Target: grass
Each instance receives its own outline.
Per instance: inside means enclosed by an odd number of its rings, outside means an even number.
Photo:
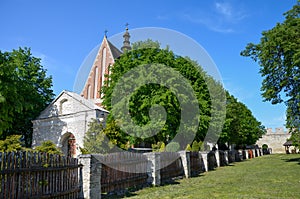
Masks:
[[[233,164],[230,166],[218,168],[214,171],[207,172],[197,177],[186,179],[177,180],[175,184],[168,185],[157,187],[150,187],[134,192],[129,193],[125,198],[137,198],[141,199],[146,198],[153,199],[194,198],[200,199],[203,198],[207,199],[210,198],[231,198],[269,198],[267,199],[276,198],[285,199],[300,198],[300,154],[281,155],[277,154],[275,155],[271,155],[259,157],[241,162]]]

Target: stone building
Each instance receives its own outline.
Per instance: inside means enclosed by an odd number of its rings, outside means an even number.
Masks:
[[[83,147],[83,138],[88,129],[88,123],[94,118],[105,124],[105,120],[108,114],[106,110],[101,107],[101,97],[100,91],[105,82],[105,75],[108,74],[116,59],[121,55],[123,51],[132,49],[131,48],[129,40],[130,36],[127,26],[126,30],[123,36],[124,40],[121,50],[116,47],[109,41],[105,35],[99,48],[95,59],[91,67],[87,80],[85,81],[85,85],[80,95],[76,93],[68,91],[62,91],[53,101],[33,122],[33,136],[32,147],[40,145],[43,141],[50,140],[54,142],[59,147],[65,155],[73,156],[74,157],[80,154],[80,147]]]
[[[281,128],[275,128],[275,132],[272,131],[272,128],[267,128],[267,133],[264,135],[258,140],[256,144],[260,147],[265,144],[268,145],[269,149],[270,147],[272,151],[272,153],[285,153],[285,148],[283,145],[291,135],[288,131],[284,131],[283,127],[279,127]]]

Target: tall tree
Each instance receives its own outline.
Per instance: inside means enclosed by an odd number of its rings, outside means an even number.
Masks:
[[[200,122],[197,132],[196,137],[197,140],[203,140],[206,134],[211,118],[211,100],[205,79],[207,75],[198,65],[196,65],[186,58],[175,55],[173,52],[167,49],[161,49],[157,48],[158,43],[150,41],[150,48],[143,48],[143,46],[149,46],[141,42],[137,43],[134,50],[129,51],[121,56],[115,63],[108,79],[107,85],[102,91],[104,94],[104,99],[103,103],[109,111],[113,108],[111,102],[114,89],[117,83],[127,72],[136,67],[149,64],[156,66],[159,64],[172,68],[188,80],[197,98],[198,102],[192,102],[198,104],[200,112],[199,118]],[[166,122],[158,133],[151,137],[147,136],[143,130],[135,132],[137,136],[130,136],[120,130],[121,137],[134,144],[140,143],[142,142],[153,143],[160,141],[167,143],[174,138],[179,127],[181,116],[180,117],[181,105],[172,91],[166,87],[156,84],[146,84],[135,91],[131,97],[129,105],[130,109],[130,116],[137,125],[142,126],[148,124],[151,120],[151,112],[153,106],[158,105],[163,106],[167,113]],[[128,82],[131,82],[136,78],[132,77],[128,77]],[[171,82],[175,88],[179,82]],[[162,125],[158,123],[154,123],[153,127]],[[148,75],[155,79],[155,75],[151,74],[145,74]],[[113,121],[113,118],[109,118],[108,123]],[[169,78],[168,81],[174,81],[174,78]],[[156,71],[156,75],[160,73],[160,71]],[[184,128],[188,129],[190,127],[187,126]],[[186,106],[188,106],[188,102],[186,102]]]
[[[300,127],[300,47],[300,1],[298,0],[291,10],[284,13],[285,19],[282,23],[277,23],[275,27],[267,31],[263,31],[260,43],[257,44],[249,43],[241,53],[242,56],[250,57],[261,66],[260,71],[262,77],[264,77],[261,88],[262,95],[266,101],[271,101],[272,104],[285,103],[287,107],[287,111],[286,126],[294,130],[295,133],[299,133]]]
[[[264,126],[262,126],[260,122],[253,116],[251,112],[247,107],[247,106],[240,102],[233,96],[227,92],[226,116],[224,127],[219,140],[219,144],[223,144],[228,143],[229,145],[234,144],[241,148],[247,145],[251,145],[255,144],[258,139],[265,133]]]
[[[42,110],[50,103],[54,96],[52,89],[52,77],[47,77],[46,71],[41,64],[41,59],[33,56],[29,48],[19,48],[18,50],[14,50],[11,52],[0,52],[0,139],[5,139],[6,136],[16,134],[21,135],[24,140],[27,147],[31,146],[32,132],[32,125],[31,120],[37,117]]]

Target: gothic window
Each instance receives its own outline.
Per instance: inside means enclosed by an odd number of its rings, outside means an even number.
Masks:
[[[95,73],[94,86],[95,84],[94,91],[94,99],[98,98],[97,97],[98,87],[98,80],[99,75],[98,72],[99,74],[98,69],[97,65],[95,69]]]
[[[101,76],[102,74],[102,78],[101,87],[104,83],[104,80],[105,76],[104,78],[105,73],[106,61],[106,48],[103,48],[102,55],[102,72]]]
[[[91,99],[91,85],[88,85],[87,94],[87,99]]]

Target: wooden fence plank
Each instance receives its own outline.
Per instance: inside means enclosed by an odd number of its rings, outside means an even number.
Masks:
[[[64,198],[73,199],[78,198],[79,192],[78,161],[79,160],[69,157],[64,157],[56,155],[28,152],[0,152],[0,198],[10,199],[21,198],[58,198],[56,199]]]

